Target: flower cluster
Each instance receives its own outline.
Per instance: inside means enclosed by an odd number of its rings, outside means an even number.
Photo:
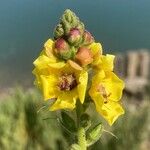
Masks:
[[[114,55],[106,54],[108,55],[103,55],[102,51],[102,47],[100,43],[96,43],[91,33],[86,30],[83,23],[79,19],[71,10],[66,10],[60,20],[60,23],[56,27],[54,31],[54,40],[48,39],[44,45],[44,48],[40,54],[40,55],[34,62],[35,67],[33,73],[36,77],[35,83],[42,91],[45,100],[52,99],[55,101],[50,108],[51,111],[62,109],[68,109],[73,110],[76,106],[77,99],[83,104],[85,101],[85,96],[88,95],[92,98],[91,99],[95,104],[97,112],[101,114],[108,122],[111,126],[119,116],[125,112],[119,102],[121,97],[124,86],[124,82],[120,79],[114,74],[113,69]],[[89,70],[92,71],[92,82],[88,82],[88,78]]]

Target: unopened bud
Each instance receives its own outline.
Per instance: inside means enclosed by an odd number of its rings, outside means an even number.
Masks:
[[[55,49],[54,50],[56,55],[61,59],[68,60],[72,58],[74,58],[76,51],[74,47],[70,47],[68,43],[62,38],[60,38],[56,40],[55,45]]]
[[[83,23],[81,22],[77,25],[76,29],[77,27],[81,34],[83,34],[84,33],[85,27]]]
[[[81,47],[81,49],[80,47],[76,55],[76,60],[83,66],[85,66],[89,64],[93,61],[92,54],[90,50],[91,49],[89,49],[85,47]]]
[[[79,19],[75,14],[75,13],[68,9],[66,10],[65,11],[61,19],[61,21],[63,25],[65,33],[65,35],[69,35],[68,34],[72,28],[75,28],[79,23],[80,22]]]
[[[54,38],[57,39],[63,36],[64,34],[64,30],[61,23],[57,25],[54,31]]]
[[[76,28],[74,28],[70,30],[68,37],[68,42],[73,45],[76,46],[80,44],[81,40],[81,35],[80,31]]]
[[[97,124],[94,128],[93,126],[93,129],[90,130],[87,134],[87,144],[88,146],[92,145],[99,140],[101,136],[103,131],[103,127],[101,123]]]
[[[90,32],[86,31],[85,31],[83,35],[83,45],[88,45],[92,43],[93,41],[94,43],[94,39]]]
[[[56,53],[63,53],[69,50],[69,46],[67,42],[62,38],[58,38],[60,39],[57,39],[55,43],[55,47],[57,51]]]

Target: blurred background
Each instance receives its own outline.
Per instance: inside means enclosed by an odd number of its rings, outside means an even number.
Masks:
[[[33,85],[34,78],[32,74],[33,65],[32,64],[39,54],[42,48],[44,43],[48,38],[53,37],[53,30],[64,10],[68,8],[73,10],[85,24],[87,29],[94,35],[96,41],[101,41],[105,53],[111,53],[116,54],[115,66],[115,71],[126,83],[126,87],[124,92],[123,103],[127,113],[118,120],[111,128],[106,125],[106,129],[113,132],[118,138],[118,140],[105,132],[99,142],[89,149],[94,150],[150,150],[150,144],[150,77],[150,0],[128,0],[124,1],[116,0],[88,0],[84,1],[78,0],[13,0],[0,1],[0,3],[0,149],[5,150],[30,150],[34,149],[41,150],[67,150],[69,140],[64,139],[70,135],[64,131],[57,120],[57,116],[46,109],[39,111],[38,110],[45,105],[39,91],[37,91]],[[95,121],[102,120],[96,113],[92,111]]]

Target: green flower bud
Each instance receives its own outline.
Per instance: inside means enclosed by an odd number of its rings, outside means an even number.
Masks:
[[[63,36],[64,34],[64,30],[62,26],[62,24],[58,24],[55,29],[54,32],[54,38],[57,39]]]
[[[71,30],[71,29],[75,28],[79,28],[80,31],[82,29],[83,31],[83,27],[84,25],[83,24],[75,14],[75,13],[68,9],[66,10],[65,11],[61,19],[61,22],[63,26],[66,37],[67,36]],[[79,31],[82,33],[84,32]]]
[[[101,136],[103,131],[103,127],[101,123],[98,124],[90,130],[87,134],[87,142],[88,146],[92,145],[99,140]]]
[[[70,32],[71,28],[75,28],[79,23],[79,18],[75,15],[76,14],[72,12],[72,11],[68,9],[66,10],[65,11],[62,17],[61,21],[64,27],[65,32],[65,36],[66,35]]]
[[[78,29],[79,30],[81,34],[83,34],[85,30],[84,24],[81,22],[77,25],[76,29],[77,27]]]
[[[74,47],[70,47],[68,43],[62,38],[58,38],[60,39],[57,39],[55,43],[55,47],[54,51],[57,57],[59,57],[61,59],[66,60],[73,59],[76,53],[76,49]]]
[[[68,52],[64,53],[60,56],[60,58],[65,60],[74,59],[75,55],[77,51],[76,51],[75,47],[71,46],[73,47],[70,47],[70,50]]]

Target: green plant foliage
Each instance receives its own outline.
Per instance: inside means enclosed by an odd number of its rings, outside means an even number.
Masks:
[[[77,127],[74,125],[76,125],[74,120],[66,113],[63,111],[61,113],[62,120],[60,121],[62,121],[62,125],[71,132],[76,132],[77,131]]]
[[[38,113],[37,114],[37,110],[43,106],[41,97],[38,93],[38,92],[32,90],[25,93],[20,89],[18,89],[9,96],[5,98],[1,98],[0,109],[0,149],[5,150],[39,150],[56,150],[61,148],[62,150],[65,145],[66,145],[57,121],[56,116],[55,116],[46,109],[42,110]]]

